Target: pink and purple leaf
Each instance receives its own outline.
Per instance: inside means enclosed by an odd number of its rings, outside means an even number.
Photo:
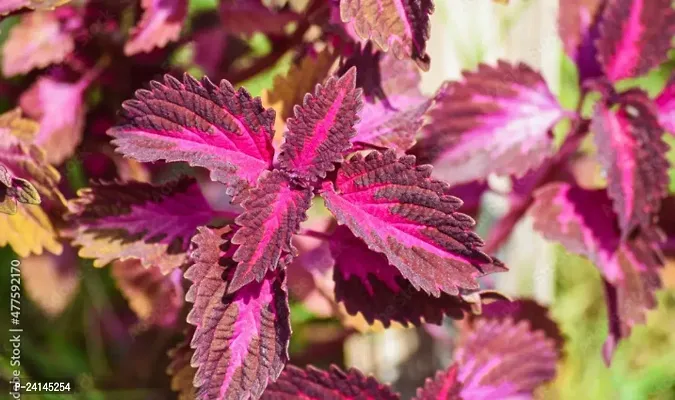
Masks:
[[[204,167],[211,171],[211,179],[227,184],[235,194],[255,184],[261,173],[271,167],[274,154],[272,143],[275,113],[272,109],[266,110],[262,105],[260,98],[254,98],[243,88],[237,90],[225,79],[217,86],[205,77],[200,82],[185,73],[182,82],[168,75],[164,79],[164,83],[152,81],[149,90],[143,89],[136,91],[136,98],[123,102],[122,122],[108,131],[118,152],[142,162],[164,160],[168,162],[183,161],[193,166]]]
[[[193,240],[195,246],[191,254],[194,264],[185,272],[185,278],[193,282],[186,296],[186,300],[195,304],[187,317],[188,322],[196,327],[190,346],[195,350],[190,364],[197,369],[194,380],[198,400],[255,399],[260,397],[268,384],[275,381],[288,361],[288,345],[291,333],[288,302],[284,271],[269,271],[262,281],[249,283],[234,293],[227,294],[228,281],[237,266],[229,261],[236,250],[236,245],[230,245],[233,230],[227,227],[210,229],[202,226]]]
[[[463,80],[447,83],[439,90],[433,107],[429,110],[430,122],[423,129],[423,137],[412,151],[425,162],[433,162],[439,174],[450,184],[456,184],[485,179],[491,173],[523,175],[529,170],[538,166],[553,153],[553,137],[551,131],[557,122],[570,114],[563,110],[540,74],[525,64],[511,64],[500,60],[496,66],[481,64],[475,72],[464,72]]]
[[[475,223],[472,218],[457,211],[462,204],[461,200],[448,194],[449,185],[430,178],[432,168],[428,165],[416,166],[414,156],[397,157],[393,150],[384,153],[373,152],[364,157],[358,154],[345,163],[338,172],[335,183],[324,182],[321,194],[328,208],[335,216],[339,224],[344,224],[358,237],[365,241],[369,248],[386,256],[389,263],[396,267],[416,290],[422,290],[436,297],[440,296],[441,292],[454,296],[470,293],[480,289],[476,278],[490,273],[506,270],[502,263],[478,250],[484,243],[471,229]]]

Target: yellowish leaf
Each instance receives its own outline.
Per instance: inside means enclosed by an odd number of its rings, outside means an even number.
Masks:
[[[76,294],[80,283],[77,260],[73,249],[69,247],[68,251],[64,251],[62,255],[58,256],[47,254],[36,256],[31,256],[21,261],[21,271],[24,287],[28,297],[35,302],[48,317],[55,317],[61,314],[70,303]]]
[[[183,303],[184,295],[181,283],[182,273],[181,269],[174,269],[171,274],[165,276],[157,266],[145,268],[138,259],[125,261],[117,261],[112,264],[112,275],[115,279],[120,290],[127,299],[130,307],[137,315],[144,325],[153,325],[168,326],[175,323]]]
[[[14,215],[0,214],[0,248],[9,244],[20,257],[26,257],[31,254],[41,255],[44,249],[55,254],[61,254],[63,247],[57,240],[57,234],[47,215],[39,206],[33,205],[24,206],[22,204]]]
[[[54,13],[39,11],[22,15],[21,21],[12,28],[2,50],[2,66],[3,74],[8,77],[26,73],[36,68],[44,68],[52,64],[62,62],[74,49],[74,40],[72,36],[61,29],[61,24]]]
[[[171,361],[167,368],[166,372],[171,378],[171,389],[178,393],[178,400],[194,400],[196,395],[193,381],[196,370],[190,364],[191,359],[194,352],[190,346],[190,341],[193,335],[191,328],[186,333],[184,340],[179,343],[173,348],[169,350],[167,354]]]

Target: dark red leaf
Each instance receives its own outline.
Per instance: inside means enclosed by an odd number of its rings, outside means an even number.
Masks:
[[[250,194],[242,204],[245,211],[234,221],[241,227],[233,237],[232,243],[240,246],[234,254],[233,260],[239,263],[228,287],[228,293],[233,293],[245,285],[253,281],[261,281],[268,271],[276,269],[279,264],[286,265],[290,262],[296,251],[291,244],[292,235],[298,231],[301,222],[306,219],[306,212],[311,205],[312,193],[306,189],[295,189],[284,173],[276,170],[263,173],[256,187],[250,190]]]
[[[610,336],[607,346],[613,348],[619,338],[628,335],[632,326],[645,321],[645,311],[655,306],[654,292],[661,286],[658,270],[663,266],[663,258],[656,244],[640,233],[623,240],[606,190],[588,190],[567,184],[556,183],[547,185],[536,192],[532,213],[534,217],[534,227],[548,239],[557,241],[564,245],[568,251],[584,256],[594,262],[605,279],[611,284],[615,299],[607,304],[611,312],[614,307],[620,318],[615,323],[622,328],[613,329],[610,321]]]
[[[614,203],[614,209],[618,216],[623,235],[627,236],[637,227],[649,228],[654,223],[653,216],[659,210],[661,199],[667,194],[668,177],[667,173],[669,165],[665,155],[669,148],[662,139],[663,131],[659,123],[657,113],[651,101],[644,92],[633,92],[617,110],[598,103],[593,120],[592,127],[601,163],[606,171],[609,183],[608,191]]]
[[[186,300],[195,304],[187,318],[187,322],[197,327],[190,346],[195,350],[191,363],[197,370],[194,380],[197,400],[256,399],[260,397],[268,384],[276,380],[288,360],[288,345],[291,332],[284,271],[270,271],[261,282],[253,282],[243,287],[235,293],[227,294],[228,281],[231,277],[234,266],[224,267],[237,246],[229,246],[232,230],[228,227],[213,229],[201,227],[193,240],[195,248],[191,254],[194,264],[185,272],[185,278],[193,282],[186,296]]]
[[[565,51],[570,58],[575,61],[578,68],[580,81],[602,75],[602,69],[597,59],[597,51],[595,43],[599,36],[599,25],[603,16],[602,11],[607,0],[559,0],[559,18],[558,31],[563,43]]]
[[[607,0],[603,21],[600,26],[600,37],[597,44],[600,61],[607,77],[613,81],[640,76],[667,60],[668,52],[671,48],[672,39],[675,34],[675,11],[670,0]]]
[[[356,69],[352,68],[340,78],[332,77],[327,80],[324,85],[318,85],[314,93],[305,95],[303,104],[294,108],[294,117],[288,119],[287,124],[288,130],[278,158],[279,168],[285,171],[294,177],[310,182],[326,176],[326,172],[334,170],[334,163],[343,162],[343,153],[351,147],[351,140],[356,134],[354,126],[358,121],[357,113],[361,110],[361,90],[355,88]]]
[[[125,260],[131,258],[139,258],[146,267],[157,266],[165,273],[183,264],[187,258],[186,252],[191,238],[197,227],[208,223],[217,213],[208,204],[195,180],[190,178],[182,179],[158,186],[140,182],[94,184],[91,188],[81,190],[77,199],[71,200],[69,207],[71,211],[67,218],[75,222],[74,244],[82,247],[79,252],[80,257],[95,258],[94,266],[103,266],[116,259]]]
[[[185,74],[182,82],[166,74],[163,83],[151,81],[151,90],[136,90],[136,99],[125,101],[122,106],[122,122],[107,132],[116,139],[111,142],[118,147],[117,151],[143,162],[163,161],[184,161],[193,166],[205,167],[211,171],[211,178],[232,187],[235,193],[255,183],[261,172],[271,167],[274,152],[272,141],[275,111],[264,109],[259,98],[253,99],[245,89],[241,88],[236,91],[230,83],[223,79],[218,87],[206,77],[199,81]]]
[[[359,371],[355,369],[350,369],[345,372],[333,365],[325,372],[310,365],[304,370],[289,364],[284,370],[278,380],[269,386],[262,396],[262,400],[293,400],[297,399],[310,400],[349,400],[353,399],[374,400],[398,400],[399,396],[387,385],[382,384],[372,377],[366,377]]]
[[[456,211],[463,205],[461,200],[448,194],[449,185],[431,178],[431,165],[415,166],[415,157],[409,156],[398,158],[393,150],[384,153],[373,152],[364,157],[358,154],[344,164],[338,172],[335,187],[330,183],[324,183],[322,190],[322,196],[340,224],[346,224],[355,235],[365,241],[370,249],[384,254],[387,258],[415,288],[439,297],[441,292],[451,295],[467,294],[480,288],[475,278],[491,273],[506,270],[503,264],[480,251],[483,242],[471,229],[475,223],[473,219]]]
[[[423,319],[426,323],[440,324],[445,314],[458,319],[471,311],[470,304],[460,297],[452,296],[442,293],[440,297],[433,297],[423,291],[417,290],[403,277],[396,267],[389,265],[386,256],[369,249],[363,241],[352,234],[347,227],[337,227],[330,239],[331,253],[335,260],[333,278],[335,282],[335,294],[336,300],[344,303],[346,310],[355,316],[359,311],[371,325],[377,319],[387,328],[393,320],[405,325],[409,323],[419,325]]]

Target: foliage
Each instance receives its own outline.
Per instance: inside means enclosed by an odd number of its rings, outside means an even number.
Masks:
[[[161,337],[160,354],[172,346],[163,385],[185,399],[400,398],[395,389],[355,369],[293,366],[294,324],[318,322],[303,315],[312,295],[320,297],[327,315],[339,317],[346,326],[357,316],[369,324],[416,326],[440,324],[449,316],[460,330],[453,362],[417,389],[416,399],[459,399],[532,398],[552,380],[566,344],[546,308],[528,299],[513,300],[487,289],[484,277],[509,268],[494,256],[526,214],[533,218],[536,231],[596,265],[604,292],[607,331],[602,354],[609,365],[619,344],[647,321],[663,282],[665,259],[673,252],[673,197],[669,197],[669,135],[675,131],[675,77],[649,91],[639,85],[641,78],[666,62],[675,30],[675,12],[670,0],[601,0],[561,2],[558,34],[576,69],[578,99],[564,107],[535,67],[501,60],[464,72],[460,80],[444,83],[431,95],[422,94],[419,81],[432,62],[426,48],[434,6],[431,0],[266,2],[258,0],[27,1],[11,0],[0,6],[8,33],[3,43],[1,91],[9,109],[0,118],[0,243],[22,257],[28,294],[51,319],[66,312],[84,286],[100,311],[107,295],[95,294],[102,277],[90,267],[109,267],[101,287],[129,305],[98,318],[84,337],[115,341],[133,334]],[[484,241],[473,231],[483,195],[492,190],[490,176],[510,178],[509,211],[491,226]],[[117,374],[125,362],[156,371],[157,354],[140,348],[129,360],[118,360]],[[323,324],[339,345],[350,330]],[[603,180],[579,165],[587,160],[600,164]],[[124,378],[110,378],[97,386],[117,388]],[[58,283],[62,290],[52,293],[41,277]],[[93,346],[88,356],[106,358],[105,350]]]

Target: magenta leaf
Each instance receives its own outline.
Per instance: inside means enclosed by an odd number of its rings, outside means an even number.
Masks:
[[[420,141],[416,154],[422,154],[424,161],[434,162],[438,171],[448,177],[452,185],[486,178],[490,173],[523,175],[529,170],[541,164],[552,152],[553,146],[551,130],[555,124],[567,115],[548,88],[542,76],[524,63],[513,65],[501,60],[495,67],[481,64],[476,72],[465,72],[463,81],[447,83],[437,94],[436,105],[428,112],[432,121],[423,128],[425,138]]]
[[[533,331],[527,321],[515,322],[511,319],[498,320],[480,319],[474,325],[472,330],[464,339],[455,353],[455,361],[458,366],[458,379],[462,383],[461,399],[482,400],[517,398],[530,398],[537,387],[555,377],[558,355],[554,341],[546,336],[543,331]]]
[[[330,183],[323,183],[322,194],[328,208],[336,217],[339,223],[347,225],[354,234],[365,241],[369,248],[384,255],[417,290],[422,290],[437,297],[443,292],[453,296],[475,291],[479,288],[476,278],[494,272],[507,270],[502,263],[478,250],[484,243],[471,229],[475,223],[473,219],[457,211],[462,204],[461,200],[448,194],[448,185],[430,178],[431,165],[415,166],[415,156],[397,157],[393,150],[384,153],[373,152],[364,157],[358,154],[345,163],[338,172],[335,187]]]
[[[86,108],[84,102],[84,92],[89,82],[85,80],[77,83],[62,82],[48,77],[41,77],[25,92],[20,96],[20,106],[25,111],[27,116],[39,122],[40,128],[33,142],[45,150],[47,159],[51,163],[55,165],[61,164],[67,158],[73,155],[77,146],[81,141],[84,128]]]
[[[267,7],[259,0],[221,0],[219,6],[219,12],[224,31],[234,34],[246,34],[250,35],[259,32],[273,34],[284,34],[284,28],[290,23],[298,19],[299,15],[290,11],[276,11]]]
[[[669,165],[665,155],[669,147],[662,139],[663,130],[659,123],[657,113],[651,101],[644,92],[636,91],[626,96],[625,102],[615,110],[603,104],[598,104],[593,118],[592,127],[601,162],[607,173],[609,183],[608,192],[614,203],[614,209],[619,217],[620,226],[624,237],[629,235],[638,225],[648,229],[653,223],[653,216],[659,209],[661,200],[667,193],[668,177],[667,173]]]
[[[139,258],[147,268],[155,264],[165,273],[183,264],[187,258],[186,252],[191,238],[197,227],[206,224],[217,214],[208,204],[195,180],[190,178],[185,178],[159,186],[139,182],[94,184],[91,188],[81,190],[77,199],[71,201],[69,205],[71,212],[67,217],[75,223],[75,235],[74,244],[82,247],[79,252],[80,257],[95,258],[94,266],[103,266],[116,259],[125,260],[131,258]]]
[[[237,246],[229,246],[233,231],[228,227],[213,229],[201,227],[193,240],[195,247],[190,256],[195,263],[185,272],[185,278],[193,282],[186,296],[186,300],[195,303],[187,318],[188,323],[197,326],[190,345],[195,351],[190,365],[197,368],[194,380],[198,400],[255,399],[260,397],[268,384],[276,380],[288,360],[288,345],[291,333],[288,302],[284,272],[270,271],[262,281],[249,283],[233,294],[227,294],[227,280],[231,278],[234,265],[226,267],[220,263],[226,263]]]
[[[392,51],[397,58],[402,59],[406,57],[412,58],[420,68],[426,71],[430,66],[430,58],[426,51],[426,42],[429,38],[430,30],[429,16],[433,13],[434,7],[431,0],[389,0],[385,1],[363,0],[339,0],[341,20],[354,29],[355,33],[365,41],[370,40],[384,51]]]
[[[445,370],[438,371],[433,378],[427,378],[423,387],[417,389],[417,394],[413,400],[465,400],[461,395],[462,385],[458,378],[458,366],[454,364]]]
[[[376,319],[388,327],[393,320],[405,325],[409,323],[419,325],[423,319],[426,323],[440,324],[445,314],[460,320],[470,309],[469,304],[461,298],[442,293],[440,297],[433,297],[422,291],[416,290],[401,274],[394,266],[390,266],[385,255],[370,250],[362,240],[356,237],[346,227],[340,226],[330,238],[331,253],[335,260],[333,278],[335,282],[335,297],[337,301],[343,302],[347,311],[354,316],[360,311],[368,323],[373,324]]]
[[[597,50],[595,44],[599,36],[599,25],[602,20],[604,6],[607,0],[559,0],[559,19],[558,30],[564,46],[565,51],[570,58],[575,61],[578,68],[580,81],[602,75],[602,70],[597,59]]]
[[[482,305],[482,311],[480,315],[469,315],[469,321],[483,319],[496,320],[501,321],[509,319],[516,323],[523,321],[527,321],[532,331],[543,331],[547,337],[553,339],[556,343],[557,351],[562,351],[564,340],[561,332],[557,324],[549,315],[549,310],[532,299],[523,298],[510,301],[496,301]]]
[[[151,90],[137,90],[135,99],[125,101],[122,106],[122,123],[107,132],[116,139],[111,142],[118,147],[117,151],[143,162],[151,162],[159,160],[188,162],[192,166],[204,167],[211,171],[211,178],[229,186],[237,193],[255,183],[261,172],[271,167],[274,151],[271,142],[274,130],[275,111],[264,109],[259,98],[253,99],[245,89],[240,88],[237,92],[230,83],[223,79],[218,87],[206,77],[198,81],[186,73],[182,82],[166,74],[163,84],[156,81],[150,82]]]
[[[675,135],[675,78],[672,78],[668,84],[655,100],[655,103],[657,107],[659,120],[663,129],[670,133]]]
[[[667,60],[668,52],[671,48],[671,42],[675,32],[675,11],[672,6],[672,0],[607,0],[603,21],[600,26],[600,37],[597,43],[599,60],[608,78],[613,81],[640,76]]]
[[[142,0],[142,4],[144,11],[143,16],[137,26],[132,29],[129,39],[125,45],[124,49],[124,53],[128,56],[144,52],[148,52],[158,47],[164,47],[168,42],[177,40],[179,36],[184,20],[187,15],[188,7],[188,0]]]
[[[289,118],[287,122],[288,131],[285,136],[278,159],[279,168],[299,179],[313,181],[326,176],[326,172],[334,170],[334,163],[343,162],[343,153],[351,147],[351,140],[356,134],[354,124],[358,121],[357,114],[361,108],[361,90],[355,88],[356,68],[352,68],[340,78],[332,77],[327,80],[324,85],[318,85],[314,94],[306,94],[302,106],[294,108],[294,117]]]
[[[357,135],[352,141],[358,145],[369,145],[382,148],[392,148],[402,155],[416,143],[417,135],[423,126],[425,114],[434,101],[421,94],[419,87],[421,78],[419,70],[410,60],[398,60],[387,53],[380,58],[378,66],[381,71],[380,85],[383,98],[379,101],[375,98],[368,99],[360,113],[361,121],[356,125]],[[369,70],[359,70],[359,74],[363,73],[370,74]]]
[[[232,238],[232,243],[240,246],[232,257],[238,264],[232,278],[229,282],[228,293],[233,293],[252,281],[260,281],[266,275],[267,271],[276,269],[278,265],[288,265],[297,251],[291,244],[292,235],[298,231],[300,223],[306,219],[306,212],[311,206],[312,193],[308,189],[295,189],[284,173],[276,170],[262,174],[256,187],[250,190],[250,194],[242,204],[245,211],[234,221],[241,227]]]
[[[333,365],[326,371],[320,370],[312,366],[302,369],[291,365],[287,365],[278,380],[270,385],[262,396],[262,400],[290,400],[294,399],[313,400],[346,400],[357,399],[380,400],[398,400],[399,396],[387,385],[379,383],[375,378],[364,376],[358,369],[350,369],[345,372]]]
[[[658,248],[640,233],[625,240],[621,240],[621,233],[606,190],[589,190],[567,184],[556,183],[545,186],[535,193],[535,202],[531,210],[534,217],[534,227],[548,239],[557,241],[564,245],[568,251],[584,256],[594,262],[603,276],[612,286],[611,290],[615,295],[614,303],[621,319],[617,323],[622,329],[613,329],[610,320],[610,334],[620,331],[619,337],[610,338],[608,342],[614,342],[629,333],[632,326],[645,321],[645,310],[653,308],[655,304],[654,292],[661,286],[658,271],[663,264],[662,256]],[[610,313],[614,306],[609,302]]]
[[[475,317],[462,333],[459,346],[455,354],[455,363],[444,371],[439,371],[433,379],[427,379],[425,387],[418,389],[416,400],[452,400],[530,399],[538,386],[554,377],[562,341],[558,327],[547,315],[547,309],[530,300],[520,300],[515,302],[499,301],[483,306],[482,314]]]
[[[419,68],[409,60],[399,60],[389,53],[373,51],[370,41],[364,48],[357,48],[352,56],[347,59],[339,71],[345,71],[352,67],[356,67],[358,72],[356,80],[357,87],[363,88],[364,107],[360,113],[360,120],[356,125],[357,134],[353,141],[357,148],[364,147],[391,148],[402,154],[414,145],[416,137],[424,122],[424,116],[432,101],[421,93],[419,88],[421,77]]]

